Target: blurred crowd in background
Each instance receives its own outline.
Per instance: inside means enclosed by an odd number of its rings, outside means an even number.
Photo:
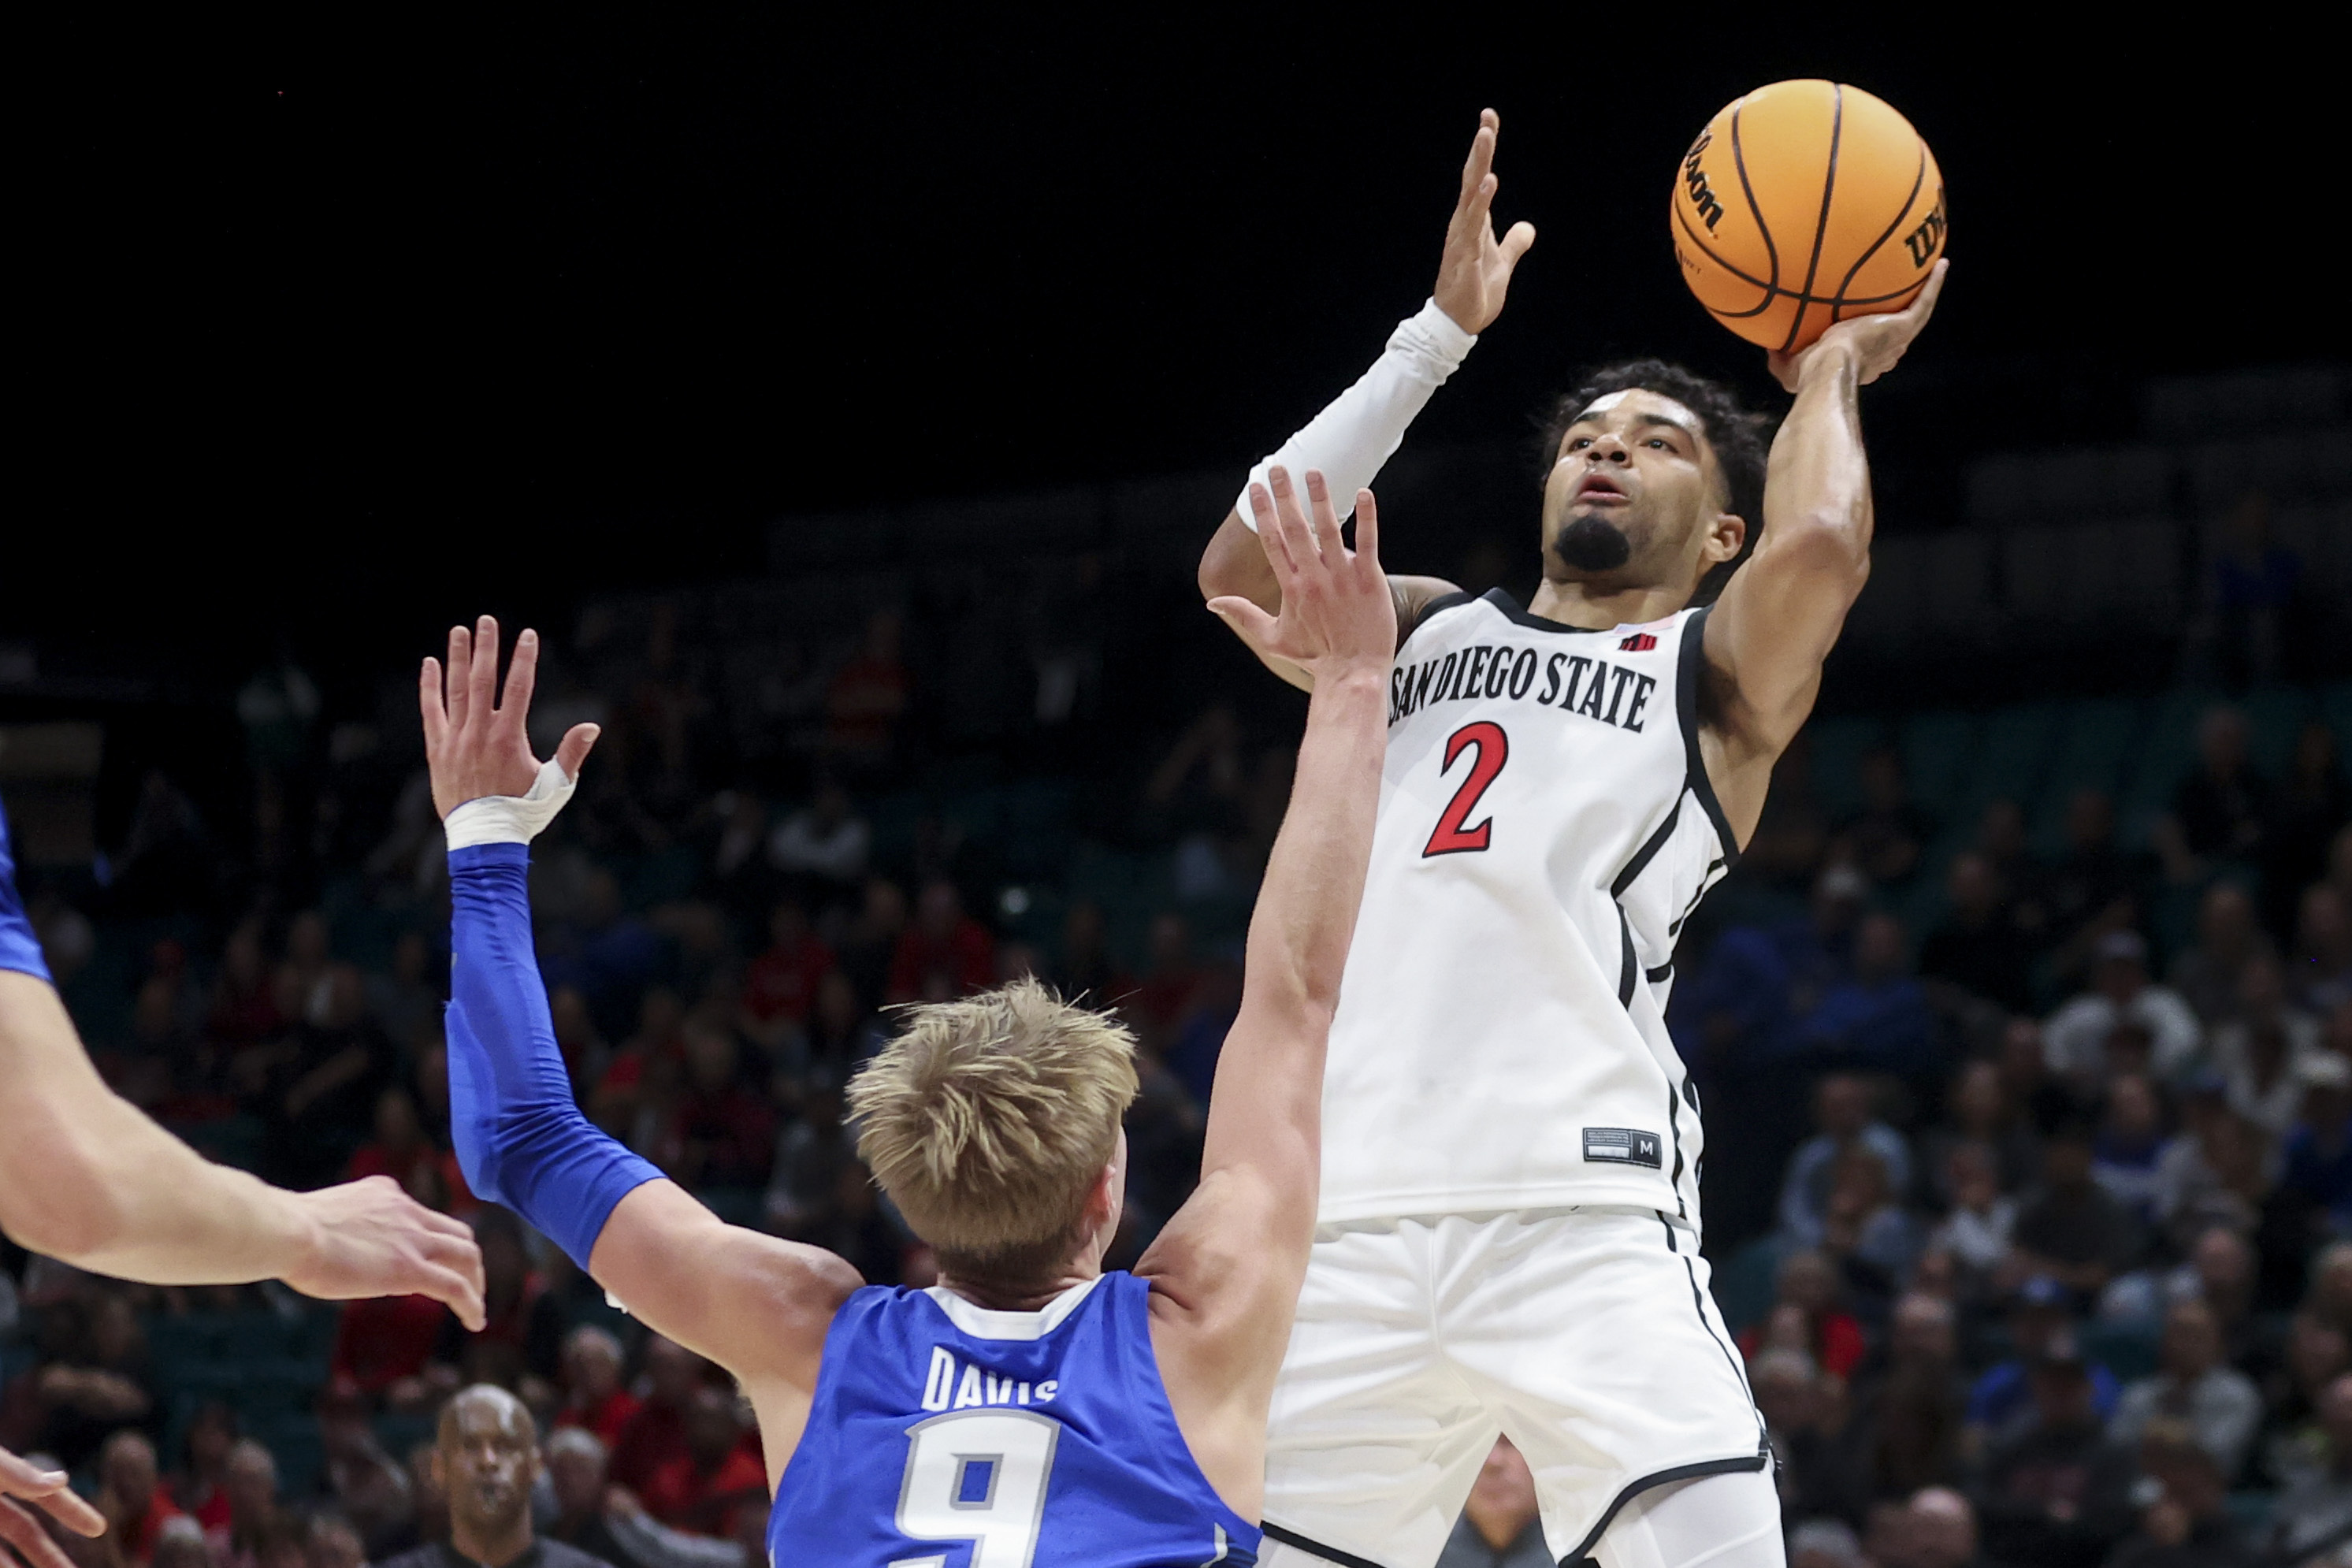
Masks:
[[[2202,648],[2119,694],[2000,685],[1932,712],[1899,702],[1824,712],[1782,764],[1754,844],[1685,938],[1670,1022],[1706,1104],[1707,1255],[1778,1454],[1794,1562],[1805,1567],[2293,1562],[2352,1549],[2352,693],[2295,584],[2296,557],[2255,534],[2211,560]],[[1130,1263],[1192,1186],[1210,1078],[1240,992],[1240,936],[1288,792],[1298,700],[1219,643],[1174,561],[1076,552],[877,574],[851,563],[765,585],[594,600],[552,628],[532,725],[542,752],[573,721],[605,727],[575,801],[534,847],[533,900],[556,1030],[587,1113],[733,1221],[831,1247],[874,1282],[929,1284],[933,1262],[872,1184],[840,1120],[844,1082],[893,1028],[891,1009],[1032,975],[1121,1014],[1142,1043],[1127,1215],[1109,1264]],[[478,1334],[421,1298],[323,1307],[279,1290],[131,1288],[0,1247],[0,1444],[68,1468],[117,1528],[70,1548],[89,1568],[353,1568],[447,1537],[434,1425],[458,1388],[487,1383],[517,1395],[544,1439],[538,1528],[622,1568],[752,1568],[766,1476],[750,1413],[714,1369],[626,1318],[554,1247],[469,1193],[450,1151],[441,1011],[448,959],[444,854],[414,728],[411,650],[390,650],[355,687],[277,658],[216,706],[236,762],[181,764],[152,747],[76,861],[38,852],[56,815],[0,770],[27,852],[25,892],[61,988],[108,1081],[206,1153],[296,1187],[377,1173],[478,1227],[491,1319]],[[1531,1563],[1532,1497],[1506,1444],[1490,1465],[1447,1563]],[[1459,575],[1483,588],[1505,569],[1474,551]]]

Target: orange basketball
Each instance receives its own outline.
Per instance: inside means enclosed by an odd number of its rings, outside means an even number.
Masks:
[[[1924,285],[1946,242],[1946,203],[1938,167],[1927,146],[1906,119],[1886,102],[1861,89],[1823,80],[1798,79],[1764,86],[1725,107],[1701,132],[1683,160],[1671,201],[1671,226],[1683,279],[1704,306],[1735,334],[1769,349],[1790,353],[1807,346],[1838,320],[1904,309]]]

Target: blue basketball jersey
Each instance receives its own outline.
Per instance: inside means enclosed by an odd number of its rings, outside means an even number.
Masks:
[[[806,1429],[781,1480],[768,1536],[774,1568],[1234,1568],[1256,1563],[1260,1531],[1221,1502],[1193,1460],[1167,1398],[1150,1342],[1147,1281],[1116,1271],[1063,1294],[1040,1312],[988,1311],[946,1291],[869,1287],[854,1293],[831,1323]]]
[[[26,916],[15,880],[13,857],[5,809],[0,806],[0,968],[17,970],[46,980],[50,977],[38,940]]]

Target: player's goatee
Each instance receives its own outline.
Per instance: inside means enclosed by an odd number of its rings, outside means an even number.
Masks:
[[[1611,522],[1591,515],[1573,519],[1559,536],[1553,548],[1569,567],[1582,572],[1604,572],[1622,567],[1630,558],[1632,545],[1624,533]]]

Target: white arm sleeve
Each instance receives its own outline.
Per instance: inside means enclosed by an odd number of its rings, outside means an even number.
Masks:
[[[1256,525],[1248,500],[1248,483],[1266,483],[1268,468],[1279,463],[1301,484],[1307,468],[1320,470],[1342,518],[1351,513],[1355,491],[1370,485],[1388,458],[1397,449],[1411,421],[1462,362],[1476,341],[1441,310],[1433,299],[1415,315],[1400,323],[1381,356],[1360,379],[1250,472],[1234,509],[1241,521],[1255,531]]]

